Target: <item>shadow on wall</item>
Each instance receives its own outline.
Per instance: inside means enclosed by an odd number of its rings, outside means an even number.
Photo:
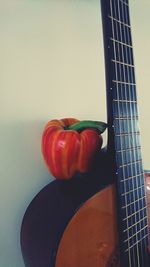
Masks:
[[[9,123],[5,122],[1,122],[0,157],[1,166],[0,171],[0,177],[1,181],[0,190],[0,210],[1,214],[0,227],[0,249],[1,253],[0,258],[0,265],[4,267],[22,267],[24,266],[21,254],[20,245],[20,229],[23,216],[27,207],[35,195],[47,184],[53,179],[48,172],[42,157],[41,150],[41,136],[45,122],[37,121],[31,121],[23,122],[19,121]]]

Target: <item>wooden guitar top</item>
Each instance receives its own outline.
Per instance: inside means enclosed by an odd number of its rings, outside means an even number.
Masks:
[[[57,255],[56,262],[56,267],[76,267],[74,266],[83,267],[88,267],[113,266],[117,267],[119,259],[118,248],[118,235],[117,228],[116,211],[115,186],[109,186],[91,198],[79,209],[70,222],[68,226],[65,231],[60,243]]]

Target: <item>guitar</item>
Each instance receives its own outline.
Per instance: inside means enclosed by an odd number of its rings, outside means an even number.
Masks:
[[[150,266],[148,262],[149,232],[150,218],[150,174],[144,172],[142,162],[140,142],[139,137],[137,101],[132,42],[128,0],[101,0],[105,56],[107,101],[108,129],[108,144],[107,149],[102,150],[97,159],[97,164],[91,172],[82,176],[78,174],[72,179],[68,181],[54,181],[41,190],[28,207],[24,216],[21,229],[21,247],[24,260],[26,267],[142,267],[146,267]]]

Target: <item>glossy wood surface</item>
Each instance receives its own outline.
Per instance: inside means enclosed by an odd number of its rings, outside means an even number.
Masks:
[[[92,267],[116,267],[120,266],[119,262],[118,243],[118,234],[116,204],[116,197],[115,186],[111,185],[96,194],[91,198],[79,209],[70,222],[67,227],[64,233],[59,246],[57,255],[56,260],[56,267]],[[150,228],[150,174],[145,174],[146,182],[147,204],[148,214],[148,223]]]
[[[109,186],[94,196],[85,203],[78,211],[74,216],[65,231],[59,246],[59,248],[56,260],[56,267],[76,267],[74,266],[83,267],[92,267],[109,266],[107,263],[111,262],[115,256],[117,250],[118,242],[117,224],[116,215],[116,211],[115,186]]]

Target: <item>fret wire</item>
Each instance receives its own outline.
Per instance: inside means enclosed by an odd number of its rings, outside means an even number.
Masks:
[[[137,224],[141,223],[143,221],[148,217],[147,216],[143,217],[142,219],[139,219],[141,220],[132,225],[128,227],[129,230]],[[126,229],[122,231],[124,232],[124,233],[128,230]]]
[[[149,227],[147,225],[141,229],[134,234],[134,235],[129,237],[129,241],[131,239],[139,233],[141,233],[141,230],[142,232],[145,228]],[[127,239],[123,241],[125,242],[124,243],[128,242],[127,241]]]
[[[126,164],[120,164],[118,169],[118,174],[119,172],[121,181],[123,180],[122,173],[123,168],[124,168],[126,175],[126,179],[127,181],[128,177],[134,177],[132,178],[137,177],[139,176],[137,175],[143,175],[142,163],[142,159],[141,159],[137,157],[136,161],[135,162],[139,160],[141,160],[140,164],[138,163],[139,164],[135,163],[132,163],[132,161],[126,162]],[[138,172],[136,175],[135,172],[132,176],[131,171],[132,167],[133,169],[137,167],[136,166],[138,167]],[[127,169],[128,171],[128,176],[127,173]],[[121,166],[123,165],[123,167],[120,167]]]
[[[137,146],[133,145],[132,139],[131,141],[130,137],[135,138],[135,136],[133,135],[130,136],[126,135],[127,136],[123,135],[125,136],[121,136],[118,138],[116,137],[116,141],[116,145],[115,148],[117,152],[123,152],[121,151],[125,152],[126,149],[126,152],[130,152],[130,149],[132,152],[134,148],[136,151],[136,152],[140,152],[142,151],[138,151],[137,150],[141,148],[140,142],[138,138],[136,145]],[[120,145],[120,140],[121,138],[122,139],[123,147],[122,145],[122,149]],[[125,123],[123,124],[127,123],[127,120],[123,121],[122,119],[121,122]],[[128,120],[128,121],[130,124],[131,126],[131,120]],[[119,139],[118,141],[117,139],[118,139]]]
[[[124,166],[128,165],[129,167],[130,163],[131,165],[133,161],[129,161],[128,163],[120,165],[121,167],[123,165]],[[139,160],[140,160],[142,164],[142,159],[141,158],[134,161],[135,162]],[[121,181],[122,183],[122,180]]]
[[[130,64],[120,61],[112,59],[111,60],[112,62],[126,66],[128,66],[134,68],[134,65]]]
[[[128,180],[138,177],[139,177],[145,173],[141,173],[136,175],[130,176],[127,178],[125,180]],[[123,180],[120,180],[120,182],[124,182],[124,180]]]
[[[129,103],[137,103],[137,101],[135,100],[123,100],[117,99],[113,99],[114,102],[118,102]]]
[[[125,167],[133,164],[142,163],[142,158],[141,160],[133,161],[131,163],[120,165],[119,168]]]
[[[137,125],[137,120],[119,120],[115,119],[113,123],[114,127],[115,134],[123,134],[123,133],[127,134],[128,132],[131,133],[132,133],[132,138],[134,138],[133,132],[134,133],[139,131],[138,123]],[[137,135],[135,136],[137,139],[137,143],[139,143],[139,139],[140,140]],[[122,127],[122,129],[120,129],[119,124],[119,122]],[[128,141],[133,142],[133,140],[129,139],[128,140]],[[132,126],[133,124],[133,128]],[[127,128],[128,126],[128,130]]]
[[[126,120],[124,121],[129,120],[129,121],[132,120],[138,120],[138,116],[136,116],[130,117],[132,116],[124,117],[115,117],[114,115],[114,119],[117,120]]]
[[[122,42],[111,37],[110,36],[110,40],[114,42],[122,45],[130,48],[132,48],[134,47],[130,45],[130,44]]]
[[[129,251],[129,249],[133,248],[135,246],[140,242],[147,237],[148,237],[148,234],[145,234],[142,238],[135,243],[123,252],[125,252],[125,253]]]
[[[141,134],[137,131],[131,131],[128,133],[129,132],[117,133],[115,135],[116,137],[121,136],[126,136],[131,135],[129,136],[135,135],[139,135]]]
[[[136,135],[140,135],[140,132],[138,131],[136,132],[128,132],[119,134],[115,134],[116,137],[129,136]]]
[[[136,83],[133,83],[129,82],[131,83],[122,81],[112,80],[113,83],[118,83],[128,85],[132,85],[136,86]]]
[[[125,164],[127,164],[133,161],[135,161],[137,161],[141,159],[142,158],[138,156],[140,155],[136,155],[136,159],[135,157],[134,160],[132,156],[133,152],[136,152],[136,154],[141,152],[140,149],[140,144],[136,146],[136,147],[132,145],[132,144],[129,140],[125,140],[123,137],[122,142],[123,142],[123,146],[121,149],[120,143],[117,144],[115,149],[116,149],[117,154],[116,155],[118,159],[120,157],[120,153],[122,153],[125,157],[126,155],[126,159],[123,163],[122,161],[119,166]],[[129,166],[130,165],[126,166],[129,167]]]
[[[136,146],[134,147],[134,146],[129,148],[118,150],[116,150],[117,153],[128,152],[129,151],[133,151],[141,149],[141,146]]]
[[[126,175],[125,181],[127,181],[131,179],[132,177],[134,181],[135,179],[135,178],[143,175],[142,164],[138,165],[137,164],[138,170],[139,171],[135,174],[136,173],[131,173],[132,167],[134,170],[136,166],[134,165],[136,164],[126,164],[128,165],[124,167],[124,171],[125,171]],[[119,166],[118,172],[120,175],[120,180],[121,178],[120,182],[122,182],[124,178],[123,177],[122,172],[123,168],[120,168]],[[137,186],[139,186],[139,183],[137,183]],[[129,186],[127,187],[131,189]],[[143,178],[142,176],[141,178]],[[122,191],[121,193],[123,193]]]
[[[109,15],[108,16],[110,19],[115,21],[129,28],[131,28],[131,26],[121,21],[120,21],[117,19]]]

